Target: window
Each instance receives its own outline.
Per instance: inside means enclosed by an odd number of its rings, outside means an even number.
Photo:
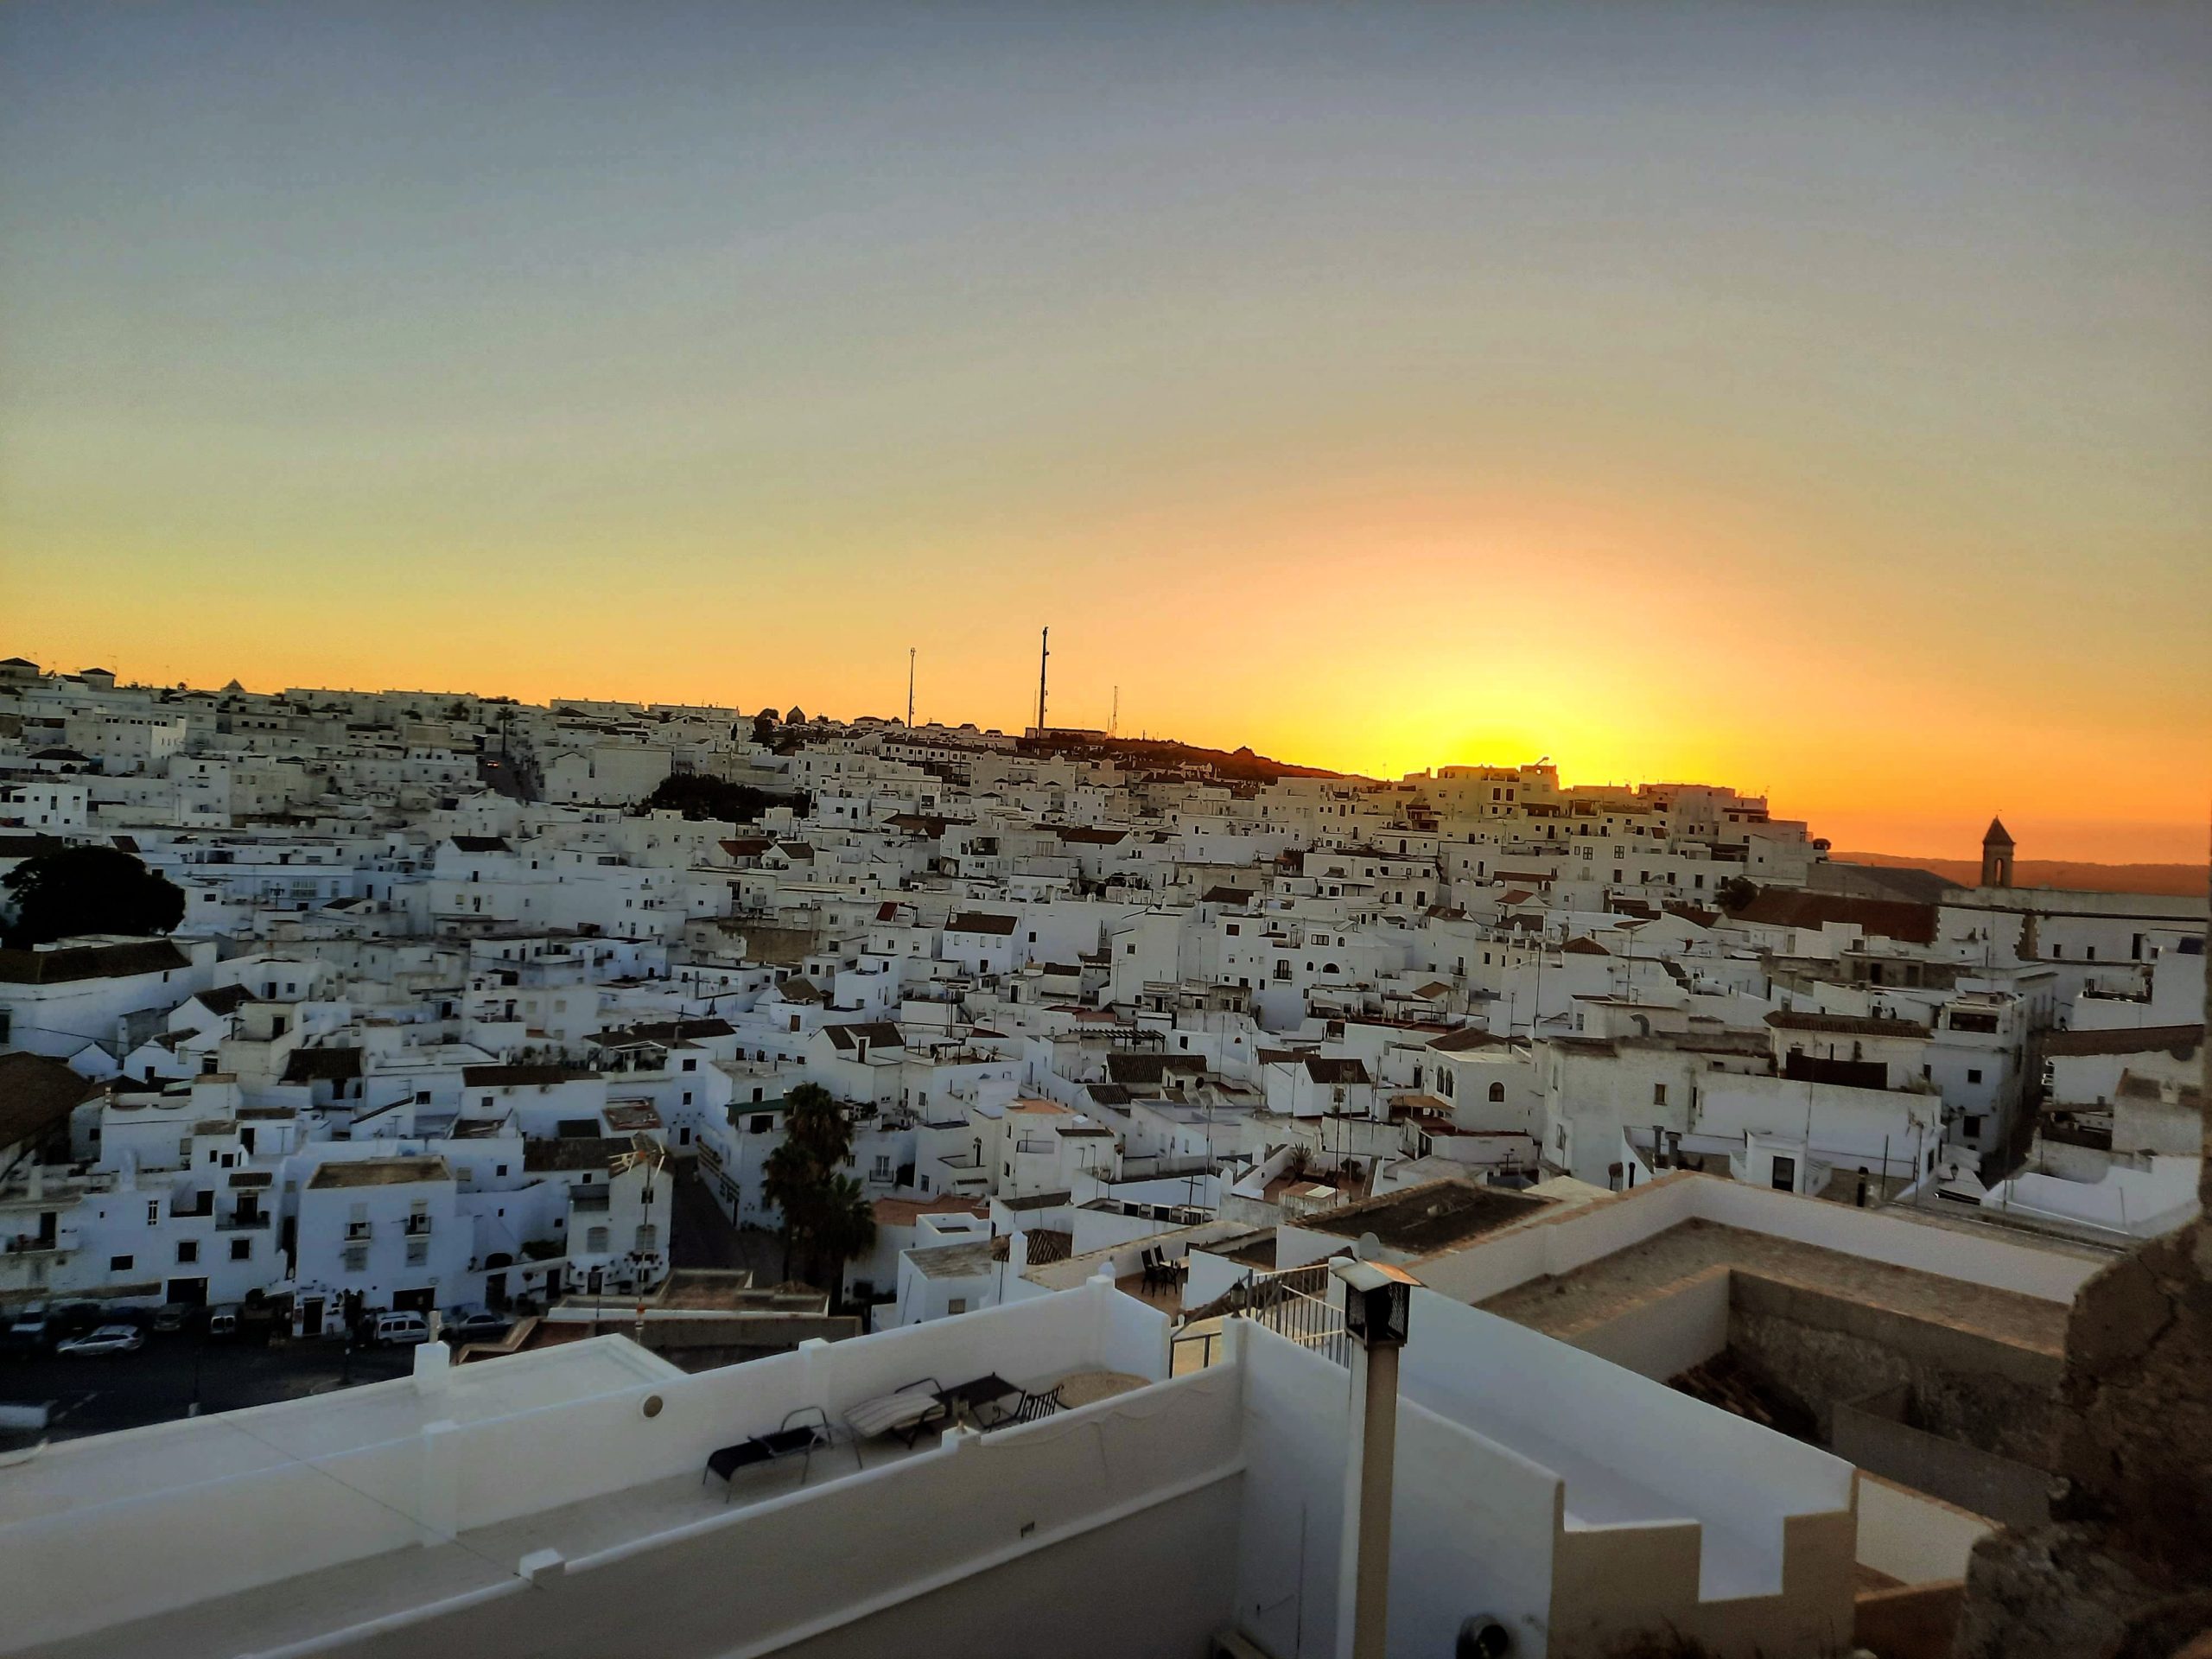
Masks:
[[[344,1269],[351,1274],[365,1272],[367,1263],[368,1250],[366,1244],[354,1244],[345,1247],[342,1258]]]
[[[948,1300],[947,1310],[949,1315],[964,1313],[968,1309],[968,1301],[966,1298],[952,1298]]]
[[[111,1256],[108,1270],[111,1273],[122,1273],[132,1270],[135,1264],[135,1255],[127,1254]]]
[[[878,1154],[874,1156],[871,1169],[871,1179],[879,1181],[888,1180],[892,1176],[891,1159],[888,1154]]]
[[[160,1205],[158,1201],[149,1201],[147,1205],[146,1225],[152,1226],[157,1224],[160,1217]]]
[[[609,1230],[604,1226],[596,1226],[587,1229],[586,1249],[588,1253],[605,1254],[609,1248]]]
[[[658,1226],[652,1224],[641,1224],[635,1229],[633,1251],[639,1255],[652,1255],[658,1254]]]
[[[1503,1103],[1506,1094],[1505,1086],[1502,1081],[1491,1083],[1488,1090],[1488,1100],[1492,1103]]]
[[[188,1239],[178,1242],[175,1250],[175,1262],[180,1264],[194,1264],[199,1259],[199,1241]]]
[[[696,1071],[697,1063],[695,1058],[687,1058],[683,1060],[681,1069],[687,1073]]]
[[[1977,1114],[1966,1115],[1962,1121],[1962,1128],[1965,1138],[1976,1141],[1980,1138],[1982,1132],[1983,1116]]]
[[[1980,1068],[1969,1068],[1967,1073],[1967,1077],[1969,1084],[1980,1084],[1982,1080],[1983,1074]]]
[[[406,1262],[410,1267],[417,1267],[426,1265],[428,1261],[428,1239],[419,1238],[410,1238],[406,1244]]]
[[[236,1262],[251,1260],[252,1240],[248,1237],[233,1238],[230,1243],[230,1260]]]

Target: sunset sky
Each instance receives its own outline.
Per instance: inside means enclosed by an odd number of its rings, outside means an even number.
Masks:
[[[1141,730],[1371,773],[1552,755],[1571,782],[1700,778],[1761,791],[1845,848],[1966,856],[1999,810],[2029,858],[2200,859],[2212,779],[2212,9],[1337,6],[690,6],[6,5],[0,20],[0,652],[167,682],[423,687],[899,713],[915,645],[924,715],[1018,728],[1033,700],[1038,627],[1053,626],[1054,720]]]

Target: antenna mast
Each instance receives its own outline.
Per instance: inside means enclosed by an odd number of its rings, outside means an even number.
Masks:
[[[910,646],[910,663],[909,683],[906,712],[906,725],[910,733],[914,727],[914,696],[916,650]]]
[[[1046,668],[1049,658],[1049,626],[1043,629],[1040,643],[1040,662],[1036,724],[1038,735],[1040,740],[1045,736],[1046,701]]]
[[[1112,711],[1109,720],[1109,736],[1118,736],[1118,684],[1113,689]]]

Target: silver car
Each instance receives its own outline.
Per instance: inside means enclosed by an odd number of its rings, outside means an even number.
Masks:
[[[115,1324],[100,1326],[87,1333],[60,1342],[56,1350],[59,1354],[95,1356],[137,1351],[143,1344],[143,1334],[137,1327],[129,1325]]]

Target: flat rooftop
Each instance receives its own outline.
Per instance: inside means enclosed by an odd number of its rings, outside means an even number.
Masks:
[[[677,1368],[620,1338],[609,1337],[569,1347],[556,1357],[525,1354],[453,1370],[442,1389],[426,1393],[407,1376],[236,1412],[182,1419],[137,1429],[51,1443],[35,1458],[10,1466],[0,1485],[0,1527],[31,1518],[312,1459],[326,1458],[416,1434],[429,1423],[446,1420],[463,1425],[582,1399],[680,1373]]]
[[[1354,1240],[1371,1233],[1384,1247],[1414,1255],[1426,1255],[1530,1218],[1551,1207],[1548,1199],[1456,1180],[1444,1180],[1398,1193],[1302,1217],[1295,1224],[1308,1230]]]
[[[1897,1315],[1951,1327],[2051,1357],[2062,1355],[2069,1305],[1872,1260],[1776,1236],[1693,1217],[1565,1274],[1536,1277],[1476,1306],[1544,1334],[1566,1339],[1717,1266],[1738,1269]]]
[[[428,1156],[346,1161],[328,1161],[321,1165],[308,1183],[309,1190],[327,1190],[447,1180],[452,1173],[442,1156]]]

